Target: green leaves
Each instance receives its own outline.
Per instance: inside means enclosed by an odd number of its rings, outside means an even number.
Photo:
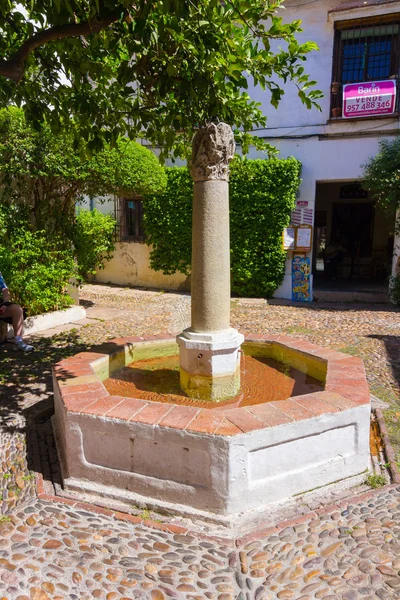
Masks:
[[[23,208],[3,203],[0,207],[0,262],[3,274],[11,292],[12,298],[26,308],[29,315],[34,315],[65,308],[74,302],[65,290],[70,278],[76,274],[76,268],[73,253],[70,246],[57,236],[49,240],[46,232],[33,230],[26,213]]]
[[[80,278],[84,280],[90,275],[96,273],[96,270],[104,268],[105,262],[112,258],[112,254],[115,248],[114,241],[114,237],[116,222],[114,218],[109,215],[104,214],[95,209],[94,211],[81,210],[78,214],[72,230],[72,240],[74,244],[78,265],[78,271]]]
[[[124,138],[117,139],[113,148],[107,147],[88,156],[84,143],[79,139],[79,129],[70,125],[68,129],[61,122],[58,135],[54,135],[48,125],[37,123],[37,131],[27,123],[23,110],[15,107],[0,110],[0,198],[12,199],[25,206],[31,211],[31,218],[39,229],[59,228],[58,220],[64,228],[66,222],[74,218],[75,203],[86,194],[93,197],[118,194],[137,195],[160,192],[166,187],[166,175],[155,155],[142,145]],[[107,132],[109,143],[113,142],[114,134]]]
[[[247,134],[267,122],[260,106],[254,103],[246,92],[249,79],[264,89],[273,89],[271,101],[277,107],[284,90],[275,82],[293,80],[299,88],[301,100],[309,107],[316,105],[320,94],[314,90],[314,84],[299,66],[308,53],[317,49],[313,42],[299,44],[295,37],[300,30],[300,20],[285,25],[277,14],[280,3],[267,3],[263,0],[205,0],[198,2],[183,0],[157,0],[150,2],[143,0],[133,4],[124,0],[85,1],[77,0],[25,0],[21,2],[24,12],[18,10],[6,0],[0,0],[0,69],[3,76],[0,88],[0,107],[12,102],[23,106],[29,120],[41,124],[44,119],[54,131],[60,130],[60,123],[77,121],[81,138],[93,152],[107,142],[115,143],[118,137],[128,134],[131,139],[139,136],[162,148],[161,156],[178,155],[191,139],[194,128],[217,117]],[[51,37],[25,58],[23,79],[16,85],[5,67],[16,68],[11,57],[28,40],[38,33],[53,27],[70,27],[87,22],[90,26],[90,33],[60,39]],[[95,24],[109,17],[111,23],[97,31]],[[271,50],[271,40],[278,41],[281,48]]]
[[[246,296],[271,296],[282,280],[284,272],[285,253],[282,248],[282,230],[289,223],[290,214],[294,207],[297,189],[300,183],[301,164],[295,159],[247,160],[236,156],[231,165],[230,188],[231,265],[231,279],[232,291],[236,294]],[[192,204],[193,184],[187,168],[167,168],[168,186],[164,194],[145,197],[143,204],[147,242],[152,248],[150,257],[152,269],[160,270],[165,274],[173,274],[177,270],[189,276],[191,260]]]
[[[84,195],[99,196],[122,194],[133,195],[162,192],[166,185],[166,175],[155,155],[143,146],[126,138],[118,139],[114,148],[106,148],[89,156],[79,138],[79,129],[72,127],[66,128],[60,123],[61,129],[58,136],[53,135],[48,125],[36,121],[37,130],[28,124],[23,110],[15,107],[0,110],[0,260],[1,268],[16,298],[34,314],[68,306],[72,300],[63,292],[70,277],[78,274],[74,259],[78,260],[79,276],[83,278],[102,266],[113,250],[114,219],[96,212],[83,212],[75,219],[75,205]]]
[[[391,140],[385,140],[383,139],[379,141],[379,150],[376,156],[370,158],[368,162],[363,166],[364,170],[363,187],[371,193],[371,196],[383,206],[393,213],[400,205],[400,138],[398,137]]]

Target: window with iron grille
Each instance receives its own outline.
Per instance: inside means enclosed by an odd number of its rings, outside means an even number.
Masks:
[[[399,72],[399,49],[400,15],[384,15],[380,16],[349,21],[340,21],[335,24],[335,33],[333,63],[331,98],[331,108],[337,111],[342,108],[342,89],[344,84],[398,78]],[[332,109],[332,116],[338,116]]]
[[[116,241],[130,241],[143,243],[145,240],[145,236],[143,222],[143,204],[140,198],[131,199],[119,198],[115,201],[117,227],[116,234]]]

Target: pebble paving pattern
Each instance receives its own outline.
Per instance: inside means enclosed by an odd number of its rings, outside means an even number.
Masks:
[[[191,535],[179,535],[121,521],[114,521],[110,517],[45,501],[35,500],[15,512],[0,527],[0,600],[90,600],[94,598],[108,600],[149,599],[272,600],[278,599],[313,600],[383,600],[400,598],[400,486],[379,490],[367,501],[285,528],[259,540],[250,541],[237,548],[233,542],[215,542]]]
[[[103,286],[85,286],[83,296],[91,307],[90,321],[65,334],[37,340],[35,358],[16,356],[6,348],[1,350],[0,379],[0,415],[4,429],[0,433],[0,462],[7,477],[2,483],[3,500],[0,521],[0,600],[125,600],[137,598],[145,600],[192,599],[229,600],[315,600],[373,600],[400,599],[400,486],[388,486],[374,492],[370,497],[319,515],[313,514],[296,524],[244,543],[220,542],[193,534],[178,535],[146,526],[117,520],[102,514],[34,498],[32,481],[25,455],[24,427],[26,415],[33,406],[51,402],[51,365],[58,360],[111,338],[144,333],[178,332],[189,324],[190,297],[184,295],[150,293]],[[399,438],[400,322],[398,310],[392,307],[289,306],[258,301],[232,301],[232,324],[244,333],[287,333],[364,358],[372,391],[389,401],[393,441]]]

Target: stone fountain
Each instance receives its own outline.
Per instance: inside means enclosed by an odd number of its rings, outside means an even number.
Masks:
[[[217,401],[235,396],[240,388],[240,348],[245,338],[237,330],[230,327],[230,248],[229,225],[229,163],[235,154],[235,145],[232,130],[227,124],[222,123],[199,130],[194,139],[191,172],[194,183],[193,210],[192,259],[191,328],[184,331],[176,338],[180,348],[180,376],[181,386],[188,396],[213,401]]]
[[[138,505],[163,511],[233,523],[239,514],[242,520],[251,520],[268,505],[306,491],[363,473],[369,466],[369,391],[362,360],[283,335],[268,336],[255,335],[244,341],[243,336],[230,326],[230,286],[228,165],[234,154],[235,146],[230,126],[221,123],[207,126],[196,134],[193,144],[192,176],[194,181],[191,327],[173,339],[170,335],[112,340],[101,352],[85,352],[60,362],[54,367],[55,431],[65,490],[70,494],[105,504],[115,502],[125,506]],[[284,395],[279,384],[270,398],[262,395],[275,370],[268,365],[271,360],[315,380],[319,385],[296,395],[294,388]],[[115,385],[126,377],[126,370],[138,377],[133,393]],[[164,387],[175,375],[167,365],[176,365],[176,376],[181,388],[171,396]],[[247,386],[247,365],[256,368],[256,387]],[[158,383],[139,384],[147,378],[149,366]],[[240,366],[242,354],[245,366]],[[241,373],[244,380],[241,392]]]

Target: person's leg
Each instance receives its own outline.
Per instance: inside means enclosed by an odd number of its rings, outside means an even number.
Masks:
[[[23,327],[23,309],[17,304],[10,304],[6,309],[2,316],[6,318],[11,318],[14,332],[15,342],[15,348],[24,351],[29,351],[34,348],[24,343],[22,339]]]
[[[15,304],[10,304],[12,305],[7,306],[5,311],[2,316],[6,318],[11,318],[15,337],[21,337],[23,330],[23,310],[19,305]]]
[[[2,344],[6,342],[7,336],[7,330],[8,332],[7,324],[4,320],[0,319],[0,344]]]

